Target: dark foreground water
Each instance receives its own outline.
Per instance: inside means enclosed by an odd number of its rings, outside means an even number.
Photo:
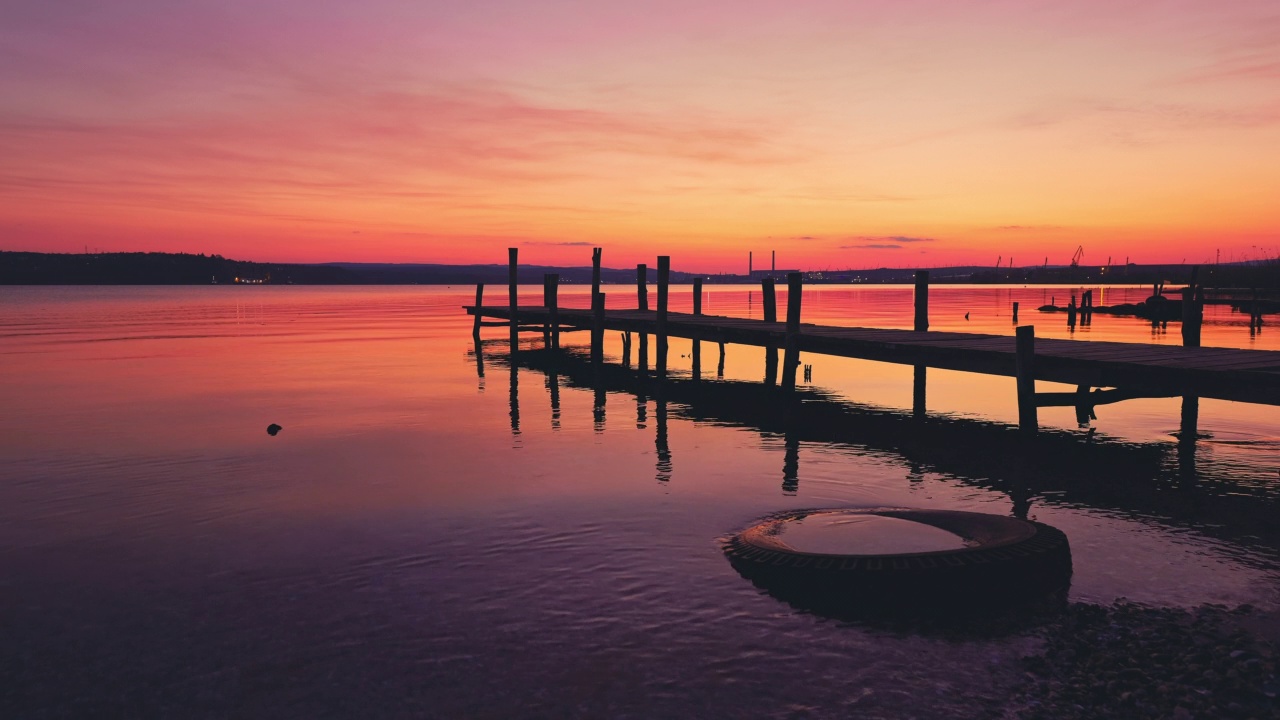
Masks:
[[[504,330],[487,331],[479,365],[462,306],[472,289],[213,287],[208,288],[0,288],[0,717],[979,717],[997,713],[1024,655],[1039,647],[1027,630],[970,632],[832,619],[790,607],[743,580],[723,557],[718,540],[767,514],[790,508],[900,506],[1025,514],[1066,532],[1075,558],[1070,602],[1108,603],[1120,597],[1155,606],[1250,603],[1273,613],[1279,594],[1280,414],[1275,408],[1203,400],[1195,450],[1177,442],[1180,399],[1139,400],[1099,408],[1092,445],[1069,408],[1041,410],[1049,438],[1041,458],[1025,458],[1007,424],[1017,418],[1012,379],[929,371],[927,432],[911,420],[911,368],[813,356],[803,418],[786,427],[762,386],[763,350],[729,346],[722,380],[716,380],[717,348],[702,344],[702,381],[689,380],[689,343],[672,342],[674,377],[662,394],[621,368],[596,377],[577,356],[551,357],[530,337],[512,364]],[[1068,289],[933,288],[934,328],[1011,333],[1010,300],[1041,335],[1069,336],[1062,318],[1029,310]],[[805,320],[899,328],[910,325],[910,290],[821,288],[805,295]],[[1278,328],[1250,337],[1245,317],[1212,308],[1204,344],[1277,349]],[[1133,319],[1100,317],[1074,336],[1178,344],[1177,324],[1163,331]],[[759,317],[758,293],[717,286],[706,297],[705,312]],[[1146,291],[1112,289],[1097,304],[1141,300]],[[577,289],[564,291],[566,305],[587,304]],[[673,307],[688,307],[687,289],[676,289]]]

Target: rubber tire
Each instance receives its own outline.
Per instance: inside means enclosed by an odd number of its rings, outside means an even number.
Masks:
[[[794,604],[834,606],[971,605],[977,604],[1008,605],[1069,587],[1072,570],[1069,542],[1062,531],[1042,523],[989,514],[958,511],[879,508],[851,510],[803,510],[777,514],[725,540],[723,548],[734,568],[757,585]],[[801,552],[783,544],[776,531],[779,525],[805,517],[826,514],[872,514],[909,520],[943,529],[963,537],[969,545],[965,548],[918,553],[878,555],[841,555]]]

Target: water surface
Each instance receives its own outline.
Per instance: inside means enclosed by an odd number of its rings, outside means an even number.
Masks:
[[[1277,604],[1277,469],[1280,465],[1280,417],[1274,408],[1204,400],[1193,454],[1177,443],[1180,399],[1137,400],[1098,408],[1098,419],[1081,429],[1070,407],[1041,410],[1052,457],[1029,463],[1016,457],[1014,380],[930,370],[928,433],[912,432],[912,368],[806,355],[814,370],[800,424],[785,428],[762,388],[763,350],[729,345],[719,380],[717,347],[702,344],[702,380],[689,379],[690,343],[672,342],[673,379],[661,397],[635,373],[614,367],[602,381],[577,355],[551,359],[529,335],[513,363],[502,329],[488,330],[478,359],[465,313],[474,289],[261,287],[0,288],[0,589],[2,716],[347,717],[976,716],[1000,698],[1001,684],[1035,642],[1020,634],[956,639],[831,620],[782,604],[739,577],[724,559],[717,540],[770,513],[793,508],[902,506],[1023,514],[1066,531],[1074,554],[1073,602],[1109,602],[1121,596],[1155,605]],[[1012,333],[1011,301],[1042,336],[1179,344],[1178,328],[1102,316],[1070,333],[1063,317],[1029,310],[1071,288],[934,288],[932,329]],[[910,288],[806,288],[805,321],[909,328]],[[1273,327],[1250,337],[1245,316],[1210,307],[1203,344],[1279,349]],[[707,313],[760,317],[758,290],[712,286],[703,304]],[[1146,288],[1111,288],[1098,304],[1142,300]],[[564,288],[564,305],[586,307],[586,288]],[[627,307],[632,289],[608,287],[610,307]],[[692,306],[687,288],[672,288],[673,310]],[[605,353],[616,364],[621,340],[611,334]]]

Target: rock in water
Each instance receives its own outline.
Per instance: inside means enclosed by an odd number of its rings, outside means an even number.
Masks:
[[[282,426],[273,423],[268,426],[267,431],[269,435],[274,436],[278,434],[282,428]]]

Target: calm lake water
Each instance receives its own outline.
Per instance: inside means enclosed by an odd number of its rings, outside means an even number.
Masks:
[[[549,376],[540,338],[527,335],[513,372],[504,329],[486,331],[480,367],[470,335],[471,288],[138,287],[0,288],[0,635],[0,717],[976,717],[990,709],[1035,643],[1025,632],[957,637],[824,618],[783,604],[738,576],[721,553],[719,540],[766,514],[791,508],[901,506],[1027,514],[1068,534],[1075,562],[1070,601],[1279,606],[1280,411],[1271,407],[1203,400],[1194,456],[1177,445],[1180,399],[1136,400],[1098,408],[1091,445],[1070,407],[1041,410],[1053,454],[1032,465],[1010,463],[1016,408],[1013,379],[929,370],[929,435],[911,432],[912,369],[902,366],[810,356],[814,378],[801,389],[817,414],[789,437],[761,391],[763,350],[729,345],[720,381],[716,345],[702,344],[702,383],[688,381],[690,343],[671,342],[672,387],[661,403],[620,369],[596,392],[572,354]],[[1137,319],[1102,316],[1071,334],[1063,317],[1033,310],[1070,288],[933,287],[932,329],[1012,333],[1011,301],[1039,335],[1180,345],[1178,324],[1163,330]],[[805,321],[909,328],[910,288],[806,288]],[[1280,326],[1250,337],[1245,316],[1209,307],[1203,344],[1280,350]],[[755,288],[711,286],[703,305],[706,313],[761,317]],[[1094,294],[1098,305],[1141,301],[1146,288],[1109,288]],[[633,288],[606,287],[611,307],[634,305]],[[587,307],[587,288],[565,287],[563,305]],[[687,286],[671,290],[674,311],[692,306]],[[611,333],[606,355],[616,364],[622,343]]]

